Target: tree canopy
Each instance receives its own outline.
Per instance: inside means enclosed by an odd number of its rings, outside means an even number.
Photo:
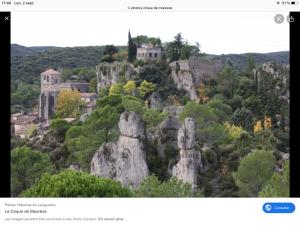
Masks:
[[[122,187],[121,183],[110,179],[102,178],[98,178],[94,176],[87,173],[70,170],[65,170],[58,174],[51,175],[47,173],[43,175],[41,179],[35,184],[20,195],[23,197],[129,197],[133,194],[126,188]]]

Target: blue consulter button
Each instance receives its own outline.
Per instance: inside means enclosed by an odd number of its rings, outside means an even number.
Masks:
[[[270,203],[265,203],[263,206],[263,211],[266,213],[293,213],[295,210],[295,205],[292,203],[282,203],[284,202],[278,203],[274,203],[268,202]]]

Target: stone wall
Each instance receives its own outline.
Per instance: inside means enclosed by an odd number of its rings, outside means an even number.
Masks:
[[[211,61],[205,60],[199,57],[190,57],[190,60],[184,60],[176,61],[169,64],[172,70],[171,75],[172,78],[179,89],[183,89],[188,92],[191,100],[199,100],[197,92],[197,88],[201,82],[208,80],[217,78],[217,74],[222,68],[222,63],[219,61]]]

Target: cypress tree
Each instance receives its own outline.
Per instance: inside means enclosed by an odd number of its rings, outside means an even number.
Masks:
[[[129,30],[128,37],[128,60],[129,62],[133,62],[135,60],[136,56],[136,46],[133,41],[131,37],[131,34]]]

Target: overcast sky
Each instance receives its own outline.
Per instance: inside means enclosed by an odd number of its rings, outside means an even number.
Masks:
[[[274,19],[275,13],[252,13],[246,12],[234,13],[236,12],[228,13],[188,12],[182,13],[167,12],[163,13],[151,12],[83,12],[67,12],[63,13],[43,12],[14,12],[12,15],[12,31],[11,42],[14,43],[27,46],[58,46],[63,47],[104,45],[108,44],[121,45],[127,45],[128,30],[130,29],[132,36],[141,35],[160,37],[163,42],[172,40],[177,33],[181,32],[184,39],[186,39],[192,44],[199,42],[201,47],[201,51],[212,54],[219,54],[257,52],[263,53],[289,50],[289,26],[287,22],[280,24],[275,24]]]

